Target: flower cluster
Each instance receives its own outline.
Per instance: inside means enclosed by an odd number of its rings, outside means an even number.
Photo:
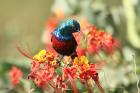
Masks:
[[[47,50],[42,50],[32,58],[35,59],[33,60],[40,62],[44,62],[49,61],[47,62],[53,61],[54,57],[53,53],[49,52],[45,51]]]
[[[29,79],[33,79],[36,84],[41,87],[45,87],[47,83],[48,82],[52,80],[54,75],[55,70],[54,66],[56,65],[56,62],[54,62],[54,55],[52,53],[45,50],[41,50],[40,52],[33,57],[33,59],[31,71],[28,77]]]
[[[15,67],[12,67],[11,71],[10,69],[10,74],[12,85],[15,86],[19,84],[20,80],[20,78],[21,78],[23,74],[21,70],[18,68],[14,66]]]
[[[51,68],[48,64],[42,63],[34,62],[33,61],[32,66],[31,72],[28,77],[29,79],[33,79],[36,84],[40,87],[45,87],[47,83],[48,82],[52,80],[53,78],[55,69],[52,67]]]
[[[91,54],[94,53],[98,53],[98,51],[102,49],[106,51],[104,52],[111,53],[112,53],[114,48],[118,47],[118,43],[116,39],[112,38],[112,36],[101,30],[97,30],[95,26],[91,26],[87,32],[88,33],[87,36],[87,40],[86,38],[87,42],[87,49]]]
[[[44,88],[49,90],[49,86],[51,86],[54,90],[54,91],[58,93],[63,92],[67,92],[65,91],[69,89],[69,85],[67,83],[68,80],[71,84],[72,88],[74,92],[74,93],[78,93],[78,91],[76,87],[75,80],[78,79],[81,81],[87,82],[89,80],[93,80],[99,82],[99,80],[98,74],[95,67],[95,64],[89,62],[86,56],[84,56],[76,57],[73,61],[71,66],[67,63],[65,62],[69,62],[72,60],[68,57],[63,59],[65,60],[61,61],[58,62],[58,58],[57,57],[53,55],[53,53],[46,50],[41,50],[40,52],[33,57],[32,67],[29,75],[28,78],[34,81],[37,86]],[[60,72],[58,70],[59,68]],[[97,84],[101,85],[99,83]],[[102,91],[101,91],[102,93],[104,92]],[[62,63],[59,63],[60,62]]]
[[[88,25],[87,27],[82,29],[81,31],[82,35],[80,34],[77,35],[76,33],[75,37],[77,41],[78,43],[79,41],[79,48],[77,50],[78,55],[86,55],[87,53],[90,54],[98,54],[100,50],[104,50],[106,52],[104,53],[111,54],[112,54],[115,49],[118,48],[119,48],[119,44],[117,40],[112,37],[112,36],[108,34],[104,31],[100,30],[97,29],[95,25]]]

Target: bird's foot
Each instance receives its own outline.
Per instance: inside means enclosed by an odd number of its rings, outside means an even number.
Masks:
[[[66,65],[70,67],[73,65],[73,59],[72,58],[68,64]]]
[[[58,65],[61,66],[61,62],[64,56],[62,55],[58,55],[56,59]]]

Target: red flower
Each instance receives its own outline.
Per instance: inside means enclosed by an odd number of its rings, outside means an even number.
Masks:
[[[54,82],[55,82],[55,87],[59,90],[60,89],[63,93],[68,87],[65,82],[63,78],[58,75],[57,74],[56,79]]]
[[[77,55],[80,56],[85,56],[86,54],[86,49],[84,48],[77,48]]]
[[[115,39],[111,37],[110,38],[102,43],[102,46],[105,51],[110,54],[112,53],[115,48],[119,48],[119,46],[120,46],[118,41]]]
[[[102,49],[106,51],[104,52],[111,53],[114,51],[112,50],[119,46],[119,42],[118,44],[117,40],[115,40],[112,36],[101,30],[97,30],[95,26],[90,26],[88,31],[89,31],[87,35],[87,49],[89,53],[93,54],[94,53],[98,53],[98,51]]]
[[[11,81],[14,87],[15,86],[20,83],[19,82],[19,81],[23,74],[21,70],[20,69],[16,67],[12,67],[12,70],[11,68],[10,73]]]
[[[55,56],[59,55],[58,54],[54,49],[52,46],[52,44],[47,44],[46,46],[46,50],[50,52]]]
[[[54,76],[55,69],[52,67],[51,67],[46,63],[33,62],[32,64],[32,68],[30,73],[28,77],[30,79],[34,80],[35,83],[40,87],[45,87],[43,86],[47,85],[48,82],[52,80],[53,80]]]
[[[50,43],[51,39],[51,33],[57,26],[59,21],[58,18],[54,17],[50,17],[46,24],[43,34],[42,39],[43,43],[46,44]]]
[[[87,43],[87,50],[90,54],[97,53],[98,53],[98,52],[100,48],[100,42],[96,41],[92,40],[94,39],[89,39]]]
[[[94,77],[97,73],[95,68],[95,64],[90,64],[90,66],[87,70],[81,71],[80,75],[78,76],[82,79],[83,79],[87,80],[91,78],[94,79],[92,78],[96,79],[98,79]]]
[[[74,92],[74,93],[78,93],[78,91],[76,87],[75,80],[75,79],[77,76],[76,71],[77,73],[77,68],[74,66],[70,66],[72,67],[65,67],[63,70],[64,74],[64,78],[68,78],[70,81],[72,88]]]
[[[53,17],[49,18],[49,20],[47,22],[47,26],[46,26],[48,31],[52,31],[57,27],[59,20],[58,22],[58,18],[54,17]]]
[[[82,32],[78,33],[73,33],[75,39],[78,44],[78,46],[81,42],[82,38]]]
[[[70,67],[66,67],[63,69],[65,77],[66,78],[70,77],[69,76],[74,79],[75,77],[76,79],[77,74],[76,76],[77,68],[73,66]]]

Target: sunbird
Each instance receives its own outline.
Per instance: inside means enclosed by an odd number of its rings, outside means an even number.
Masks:
[[[77,45],[78,45],[73,35],[73,33],[81,31],[80,30],[80,25],[76,20],[72,19],[68,19],[59,26],[52,32],[52,36],[51,39],[52,45],[55,51],[63,56],[71,56],[72,60],[73,59],[77,56],[76,49]]]

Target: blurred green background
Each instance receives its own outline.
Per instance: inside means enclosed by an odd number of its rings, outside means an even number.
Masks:
[[[41,41],[42,33],[45,28],[45,24],[50,16],[51,16],[52,12],[58,9],[63,10],[65,16],[68,17],[72,15],[76,15],[80,18],[85,18],[91,23],[95,24],[99,28],[101,28],[108,32],[113,34],[113,36],[119,40],[121,44],[121,49],[116,54],[116,60],[118,61],[117,66],[112,66],[110,63],[105,69],[107,77],[109,73],[113,73],[108,77],[108,83],[110,83],[105,85],[113,88],[110,93],[137,93],[136,84],[136,78],[134,72],[134,65],[132,56],[134,53],[137,65],[137,73],[139,77],[140,71],[140,15],[140,0],[0,0],[0,92],[5,93],[6,90],[2,89],[8,86],[8,79],[7,74],[12,65],[20,66],[27,74],[30,66],[29,60],[20,55],[16,48],[15,48],[17,44],[26,49],[30,49],[34,53],[43,48],[43,45]],[[118,91],[122,88],[123,92]]]

